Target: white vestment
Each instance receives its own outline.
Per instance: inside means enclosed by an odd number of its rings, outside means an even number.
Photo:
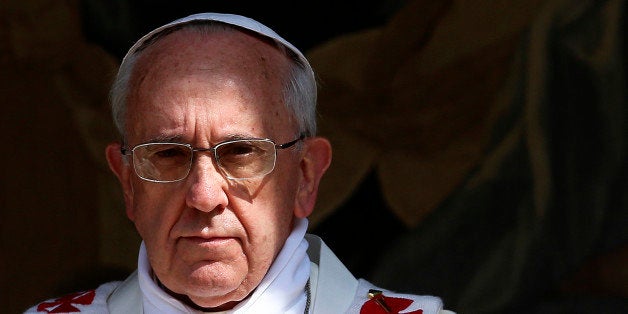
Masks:
[[[307,227],[307,219],[302,219],[297,224],[281,252],[256,290],[233,309],[222,313],[236,314],[251,313],[303,313],[307,307],[309,313],[322,314],[359,313],[363,306],[370,300],[369,293],[371,289],[379,290],[387,298],[400,298],[408,300],[409,306],[400,312],[405,313],[421,310],[423,314],[444,314],[453,312],[442,310],[442,302],[439,297],[397,293],[378,287],[363,279],[356,279],[331,250],[318,236],[304,233]],[[57,309],[70,308],[86,313],[141,314],[166,313],[203,313],[191,308],[169,295],[159,287],[151,275],[144,246],[142,245],[137,269],[126,280],[110,282],[100,285],[97,289],[43,302],[28,309],[25,313],[53,312]]]

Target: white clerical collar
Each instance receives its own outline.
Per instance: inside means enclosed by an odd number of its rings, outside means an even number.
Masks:
[[[295,226],[279,254],[254,292],[231,310],[216,313],[240,314],[245,313],[303,313],[306,306],[306,294],[304,289],[310,274],[310,260],[306,253],[308,244],[304,237],[307,230],[308,220],[304,218],[295,220]],[[201,313],[177,300],[162,290],[153,278],[144,243],[142,241],[138,261],[138,269],[139,283],[143,298],[144,313],[148,314],[157,313]]]

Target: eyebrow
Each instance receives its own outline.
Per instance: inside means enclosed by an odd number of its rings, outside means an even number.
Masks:
[[[161,135],[144,141],[139,144],[156,143],[171,143],[192,144],[189,142],[183,140],[183,135],[176,135],[172,136]],[[210,142],[212,146],[213,146],[226,141],[236,140],[255,139],[268,139],[268,137],[254,136],[246,134],[236,133],[229,133],[218,141],[214,142],[214,141]]]
[[[145,141],[144,141],[140,144],[153,143],[183,143],[181,135],[170,136],[160,135],[161,136],[154,137]]]
[[[221,142],[224,141],[233,140],[252,139],[264,139],[267,137],[263,137],[248,135],[238,134],[232,133],[226,135],[223,140],[219,141]]]

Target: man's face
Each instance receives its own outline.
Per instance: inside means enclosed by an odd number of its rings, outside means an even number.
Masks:
[[[144,181],[133,173],[131,164],[128,168],[128,184],[123,184],[127,206],[127,213],[145,242],[151,266],[160,281],[174,293],[187,295],[197,306],[212,307],[243,299],[258,285],[291,231],[300,176],[300,149],[278,150],[275,170],[263,178],[244,180],[228,180],[220,172],[210,152],[195,153],[192,168],[187,178],[179,182],[157,183]],[[294,140],[297,130],[283,104],[281,78],[285,76],[287,60],[271,46],[242,33],[216,34],[202,40],[185,30],[167,36],[145,51],[139,60],[132,79],[127,116],[127,147],[148,142],[179,142],[207,148],[235,137],[273,139],[277,144]]]

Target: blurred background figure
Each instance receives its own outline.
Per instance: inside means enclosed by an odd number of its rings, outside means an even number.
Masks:
[[[626,101],[625,1],[408,1],[384,25],[331,40],[309,51],[311,59],[323,82],[320,102],[322,133],[331,138],[336,152],[322,194],[317,232],[330,240],[365,276],[389,286],[417,291],[436,291],[460,313],[624,313],[628,306],[628,196],[628,107]]]

